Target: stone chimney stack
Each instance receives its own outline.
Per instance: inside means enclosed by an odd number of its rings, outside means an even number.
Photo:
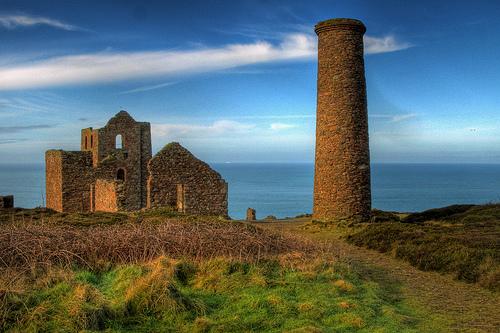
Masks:
[[[338,18],[320,22],[315,27],[315,31],[318,36],[318,67],[316,140],[313,219],[325,221],[348,221],[353,222],[366,221],[370,218],[371,204],[370,163],[367,113],[367,103],[364,64],[363,36],[367,28],[359,20]]]

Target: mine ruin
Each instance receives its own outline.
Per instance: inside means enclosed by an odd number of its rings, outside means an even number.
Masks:
[[[81,151],[50,150],[46,152],[46,206],[60,212],[102,211],[106,212],[131,211],[147,208],[170,207],[181,213],[228,216],[227,203],[228,186],[222,177],[207,164],[198,159],[178,143],[169,143],[152,158],[151,127],[149,122],[137,122],[125,111],[120,111],[101,129],[86,128],[81,130]]]

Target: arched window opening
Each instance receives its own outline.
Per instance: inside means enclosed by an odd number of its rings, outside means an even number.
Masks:
[[[125,181],[125,170],[121,168],[117,170],[117,172],[116,179],[118,180]]]
[[[87,149],[87,136],[85,136],[84,150],[85,149]]]
[[[122,136],[123,135],[119,134],[116,136],[115,147],[117,149],[122,149],[123,147],[123,141]]]
[[[93,148],[93,135],[91,135],[90,138],[90,148]]]

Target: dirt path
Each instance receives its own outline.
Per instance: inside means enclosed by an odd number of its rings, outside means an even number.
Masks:
[[[399,284],[400,295],[405,301],[423,308],[433,316],[437,317],[448,323],[451,332],[500,332],[500,295],[489,291],[473,284],[469,284],[453,280],[451,277],[434,272],[424,272],[417,269],[407,263],[376,251],[361,248],[347,243],[334,232],[316,232],[305,231],[300,228],[305,220],[293,220],[261,223],[257,225],[269,228],[298,233],[317,240],[325,240],[332,243],[335,250],[359,269],[366,276],[383,285]]]

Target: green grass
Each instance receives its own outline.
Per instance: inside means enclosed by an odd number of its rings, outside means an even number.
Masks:
[[[457,205],[438,209],[434,209],[401,217],[395,214],[385,213],[380,223],[369,224],[348,230],[347,240],[354,244],[389,253],[396,257],[407,261],[416,267],[423,270],[432,270],[451,274],[458,280],[477,283],[486,288],[496,291],[500,290],[500,205],[485,205],[481,206],[467,205]]]
[[[4,311],[2,331],[27,332],[52,331],[64,332],[105,330],[109,332],[133,331],[138,332],[244,332],[418,332],[426,331],[433,332],[440,331],[438,326],[428,326],[421,318],[417,310],[406,305],[397,297],[388,297],[385,287],[371,281],[361,279],[346,265],[318,260],[314,262],[285,265],[280,259],[263,261],[257,264],[251,264],[220,258],[195,263],[187,260],[175,260],[161,257],[154,261],[146,264],[116,266],[106,271],[65,270],[49,273],[53,278],[28,283],[23,291],[3,293]]]

